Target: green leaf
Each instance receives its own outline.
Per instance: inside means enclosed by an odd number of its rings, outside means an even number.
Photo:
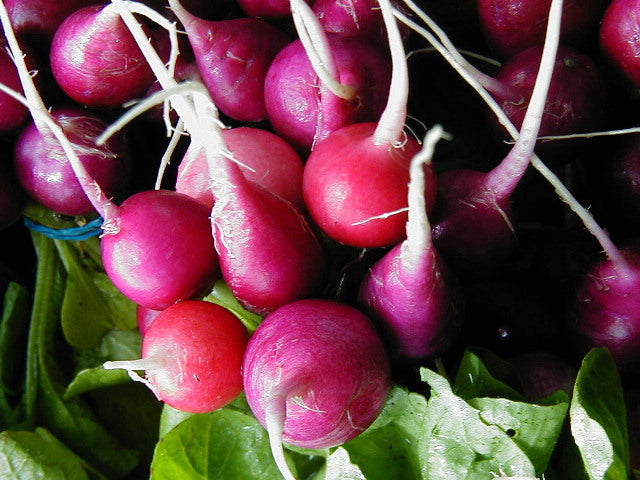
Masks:
[[[604,348],[595,348],[588,353],[583,360],[576,379],[570,409],[570,422],[572,435],[580,453],[585,469],[591,480],[609,480],[626,479],[630,476],[628,435],[624,397],[618,369],[609,351]]]
[[[326,462],[326,469],[325,478],[328,479],[353,480],[366,480],[364,474],[356,464],[352,463],[348,452],[343,448],[338,447],[328,458]],[[399,478],[392,475],[385,478]]]
[[[487,423],[482,416],[482,412],[454,394],[448,381],[433,371],[423,368],[421,372],[423,380],[430,385],[432,394],[428,402],[428,413],[423,450],[423,479],[428,480],[442,480],[454,478],[457,480],[491,478],[497,475],[510,476],[535,476],[535,468],[531,461],[507,433],[497,425]]]
[[[132,330],[137,328],[136,309],[136,304],[122,294],[113,283],[109,277],[102,271],[92,272],[91,277],[94,284],[100,292],[105,300],[111,315],[110,323],[113,329],[120,330]]]
[[[252,416],[230,409],[224,408],[211,413],[195,415],[181,422],[167,433],[157,445],[151,467],[152,471],[151,480],[177,480],[181,479],[198,480],[220,480],[237,479],[250,480],[279,479],[281,476],[272,458],[266,431]]]
[[[214,285],[212,292],[204,299],[206,300],[219,305],[229,310],[236,315],[245,326],[249,332],[253,332],[262,321],[262,317],[243,308],[234,296],[227,284],[222,280],[218,280]]]
[[[4,480],[32,480],[36,479],[59,480],[88,480],[87,474],[80,459],[60,442],[56,441],[49,435],[41,431],[34,432],[28,431],[5,431],[0,434],[0,477]]]
[[[494,366],[496,370],[499,370],[504,373],[508,368],[505,362],[499,359],[495,355],[491,355],[488,361],[484,361],[474,352],[467,350],[464,354],[457,372],[454,384],[454,392],[459,396],[466,399],[477,397],[509,398],[513,400],[524,401],[523,395],[512,388],[502,381],[497,379],[490,373],[484,363],[488,363]],[[484,357],[490,356],[488,352],[484,352]]]
[[[67,387],[63,395],[63,399],[67,400],[82,394],[96,389],[128,383],[130,378],[125,370],[107,370],[101,367],[92,368],[81,370]]]

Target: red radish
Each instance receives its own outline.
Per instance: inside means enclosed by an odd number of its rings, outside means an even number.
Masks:
[[[96,211],[85,193],[63,149],[57,139],[48,131],[39,129],[35,122],[30,122],[19,134],[14,149],[14,162],[18,180],[31,197],[53,211],[67,215],[86,215]],[[80,160],[93,178],[101,187],[107,196],[113,197],[124,192],[130,178],[131,162],[123,134],[113,137],[104,145],[96,146],[95,141],[106,127],[103,120],[76,107],[54,109],[52,115],[72,144]]]
[[[4,0],[5,7],[8,11],[14,31],[21,37],[29,37],[40,41],[44,41],[48,45],[56,30],[66,17],[78,9],[91,4],[101,3],[96,0]]]
[[[243,18],[215,21],[209,21],[196,17],[190,13],[176,0],[169,0],[169,5],[186,30],[204,83],[207,87],[214,102],[221,112],[235,120],[252,122],[264,120],[267,116],[264,103],[264,81],[268,67],[276,54],[290,40],[284,32],[263,20],[252,18]]]
[[[572,48],[559,45],[553,73],[538,136],[556,136],[579,132],[592,131],[600,126],[605,108],[605,96],[604,81],[598,68],[591,58]],[[496,73],[495,79],[507,88],[503,91],[494,90],[494,95],[505,113],[516,127],[520,128],[528,106],[542,54],[542,46],[534,46],[508,59]],[[492,123],[496,131],[505,132],[492,115]]]
[[[311,216],[326,235],[343,244],[365,248],[391,246],[404,239],[407,216],[407,186],[409,182],[409,161],[420,149],[418,142],[403,132],[408,95],[408,74],[402,41],[389,1],[380,2],[389,35],[393,69],[387,104],[378,123],[358,123],[344,127],[332,133],[316,146],[307,160],[303,178],[303,195]],[[426,169],[425,206],[429,212],[435,198],[435,175],[428,165]]]
[[[127,369],[133,379],[145,383],[160,400],[179,410],[194,413],[210,412],[224,406],[242,392],[241,366],[248,337],[246,329],[236,316],[222,307],[206,301],[187,300],[171,306],[157,316],[144,335],[142,346],[142,359],[134,360],[105,362],[104,369]],[[139,377],[135,370],[145,370],[145,378]]]
[[[66,18],[56,31],[51,44],[50,55],[51,70],[56,81],[65,93],[74,100],[84,105],[94,107],[118,108],[123,104],[142,95],[153,82],[153,74],[136,43],[112,4],[90,6],[79,9]]]
[[[217,276],[217,257],[212,243],[207,208],[187,196],[171,191],[147,191],[138,193],[130,197],[119,207],[109,200],[100,186],[83,165],[61,126],[46,108],[36,89],[10,25],[6,10],[0,2],[0,18],[19,73],[27,101],[36,126],[44,135],[55,137],[59,142],[85,193],[96,210],[104,220],[101,254],[106,272],[122,293],[136,303],[152,309],[163,309],[176,302],[197,295],[204,295]]]
[[[538,73],[533,91],[521,129],[521,134],[513,147],[500,164],[488,173],[467,169],[454,169],[441,173],[438,178],[438,198],[434,213],[433,239],[437,249],[459,273],[478,275],[495,268],[506,259],[516,242],[511,217],[511,194],[527,169],[534,149],[551,80],[558,44],[558,34],[560,25],[561,1],[553,0],[549,18],[549,26]]]
[[[313,10],[317,16],[321,24],[326,31],[367,40],[383,46],[386,36],[384,22],[378,6],[377,0],[349,0],[345,1],[325,0],[315,0],[312,5]]]
[[[242,9],[248,16],[257,17],[261,17],[273,19],[281,19],[291,16],[290,4],[289,0],[238,0],[238,3]],[[304,0],[310,4],[314,2],[311,0]]]
[[[551,0],[477,0],[478,17],[486,39],[493,52],[502,58],[508,58],[532,46],[543,43]],[[597,24],[602,11],[603,0],[566,0],[563,5],[561,35],[561,41],[565,43],[581,45],[590,42],[590,36],[597,28]]]
[[[27,107],[15,99],[4,93],[0,93],[0,112],[3,112],[0,116],[0,134],[5,134],[16,131],[20,126],[24,124],[28,116],[28,111]],[[22,91],[20,80],[14,63],[5,48],[0,48],[0,82],[13,90],[20,92]],[[4,43],[0,44],[4,47]]]
[[[389,333],[394,350],[404,357],[415,358],[431,357],[444,352],[451,346],[460,328],[463,308],[462,292],[457,280],[443,263],[432,243],[424,198],[425,183],[423,163],[430,163],[435,143],[442,134],[441,127],[436,127],[427,134],[422,151],[413,158],[411,165],[411,180],[408,197],[409,215],[406,227],[407,239],[395,246],[371,268],[364,278],[358,296],[359,301],[372,317],[380,322],[383,329]]]
[[[640,0],[612,0],[609,5],[601,21],[599,35],[600,47],[603,53],[626,79],[635,87],[640,86],[640,39],[637,32],[640,27]]]
[[[229,149],[239,163],[246,178],[289,202],[302,211],[304,207],[302,196],[302,186],[303,162],[294,149],[284,140],[270,131],[245,126],[222,130],[222,135]],[[189,148],[179,166],[176,184],[176,190],[197,199],[210,208],[214,202],[210,186],[210,176],[205,153],[202,149],[196,155],[193,148]]]
[[[325,33],[313,12],[303,1],[292,1],[293,19],[300,38],[292,42],[280,51],[269,68],[265,82],[265,102],[269,120],[275,131],[305,155],[332,132],[351,123],[374,121],[380,116],[385,104],[385,95],[389,90],[390,68],[387,56],[379,49],[362,40]]]
[[[253,334],[248,344],[243,363],[243,385],[248,404],[256,418],[268,431],[273,455],[280,470],[286,479],[294,479],[285,461],[282,442],[305,448],[327,448],[341,444],[355,437],[367,428],[378,415],[386,399],[390,384],[389,364],[384,347],[376,331],[367,317],[352,307],[329,300],[305,299],[283,306],[266,317]]]

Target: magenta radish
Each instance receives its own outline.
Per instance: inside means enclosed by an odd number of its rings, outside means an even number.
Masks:
[[[77,10],[66,18],[56,31],[51,44],[50,53],[51,70],[56,81],[64,92],[75,101],[87,106],[105,108],[119,108],[126,102],[141,96],[150,86],[154,80],[153,74],[140,50],[112,4],[88,6]]]
[[[300,38],[290,43],[278,53],[268,71],[265,81],[265,103],[269,120],[275,131],[299,151],[306,155],[331,132],[350,124],[377,120],[384,108],[390,80],[390,67],[387,55],[380,49],[362,40],[324,32],[315,14],[300,0],[292,2],[294,22]]]
[[[136,318],[138,329],[140,333],[143,337],[151,324],[155,319],[163,310],[155,310],[144,307],[140,305],[136,305]]]
[[[88,215],[96,211],[77,178],[65,152],[56,138],[48,131],[40,130],[35,123],[31,121],[20,133],[14,146],[14,161],[17,178],[24,189],[34,199],[53,211],[67,215]],[[91,175],[109,197],[117,196],[125,192],[130,176],[131,160],[122,134],[112,137],[109,142],[101,146],[95,144],[96,139],[106,127],[106,123],[96,115],[92,115],[77,107],[68,107],[54,110],[52,115],[70,141],[80,160]]]
[[[544,39],[550,4],[551,0],[477,0],[478,17],[486,40],[493,52],[502,58],[508,58],[532,46],[542,44]],[[574,45],[582,45],[590,42],[590,37],[595,31],[602,12],[603,0],[566,0],[563,5],[561,35],[562,42]]]
[[[468,169],[454,169],[441,173],[438,177],[438,198],[434,212],[433,239],[437,249],[457,273],[478,275],[495,268],[505,260],[515,245],[515,239],[510,200],[511,195],[527,168],[533,153],[552,76],[558,45],[558,35],[560,24],[561,2],[553,0],[549,18],[549,27],[535,84],[518,139],[508,154],[499,165],[487,173]]]
[[[552,78],[538,135],[543,136],[555,136],[592,131],[600,126],[605,108],[605,92],[603,78],[594,61],[586,55],[570,47],[559,45]],[[542,46],[533,46],[508,59],[496,73],[495,78],[500,84],[507,87],[502,93],[499,89],[494,90],[494,95],[505,113],[516,127],[520,128],[526,111],[539,67],[542,51]],[[491,124],[496,131],[505,132],[492,115]],[[541,148],[548,148],[545,143]]]
[[[393,348],[400,356],[410,358],[425,358],[441,354],[451,346],[461,326],[463,307],[463,296],[458,282],[435,250],[431,238],[424,197],[425,184],[423,164],[431,161],[434,145],[442,133],[440,127],[435,127],[426,137],[422,151],[413,158],[411,165],[411,181],[408,194],[409,214],[406,227],[407,238],[394,247],[372,266],[364,278],[358,296],[358,301],[390,336]]]
[[[242,392],[241,366],[248,338],[246,329],[236,316],[222,307],[206,301],[186,300],[173,305],[160,313],[149,327],[143,338],[141,359],[105,362],[104,369],[127,369],[133,379],[145,383],[160,400],[178,410],[194,413],[205,413],[221,408]],[[145,370],[145,378],[140,377],[135,370]]]
[[[341,444],[355,437],[367,428],[378,415],[386,399],[390,386],[390,373],[386,351],[376,331],[367,317],[352,307],[332,301],[317,299],[304,299],[281,307],[266,317],[253,334],[247,346],[243,363],[243,385],[248,404],[256,418],[268,431],[274,457],[284,477],[289,480],[293,478],[285,461],[282,443],[308,448],[327,448]]]
[[[94,0],[5,0],[4,3],[8,12],[14,31],[18,36],[43,41],[48,45],[59,25],[72,13],[76,10],[83,7],[101,2]]]
[[[376,0],[352,0],[346,1],[324,0],[315,0],[312,5],[313,10],[324,29],[328,32],[337,33],[341,35],[363,39],[384,46],[386,37],[384,22]]]
[[[0,116],[0,134],[5,134],[14,132],[25,123],[28,116],[28,110],[24,104],[4,93],[0,93],[0,112],[3,112]],[[0,82],[10,88],[21,93],[22,88],[16,68],[6,48],[0,48]],[[4,41],[0,44],[4,47]]]
[[[303,176],[303,196],[311,217],[326,235],[336,241],[347,245],[367,248],[392,246],[404,239],[407,217],[407,190],[410,160],[420,149],[419,143],[404,132],[408,91],[408,74],[401,37],[389,3],[381,2],[382,11],[389,32],[393,69],[387,104],[378,123],[356,123],[334,131],[318,144],[307,159]],[[430,210],[435,199],[435,174],[430,166],[425,166],[425,207]]]
[[[289,202],[302,211],[304,207],[302,195],[302,177],[304,165],[296,151],[284,140],[268,130],[244,126],[222,130],[222,135],[229,149],[239,163],[246,178]],[[202,149],[196,154],[193,147],[188,149],[178,168],[176,190],[197,199],[210,208],[214,202],[210,186],[210,176],[206,156]]]
[[[253,18],[243,18],[215,21],[209,21],[196,17],[190,13],[176,0],[170,0],[169,5],[186,30],[203,82],[207,87],[214,102],[221,112],[235,120],[253,122],[264,120],[267,116],[264,101],[264,82],[267,70],[277,52],[289,42],[289,38],[283,31],[261,19]]]
[[[272,19],[282,19],[290,16],[291,14],[290,4],[289,0],[238,0],[238,4],[247,15],[253,17],[262,17]],[[304,0],[310,4],[314,2],[311,0]]]
[[[638,54],[640,50],[640,41],[637,33],[640,26],[640,1],[634,0],[615,0],[610,2],[601,21],[599,35],[600,48],[602,52],[622,75],[635,87],[640,86],[640,60]]]

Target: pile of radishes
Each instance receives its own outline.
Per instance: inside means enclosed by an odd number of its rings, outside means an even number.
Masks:
[[[142,346],[139,358],[104,362],[104,369],[123,369],[170,407],[188,413],[211,412],[231,404],[242,392],[253,415],[267,431],[275,463],[284,478],[293,479],[282,445],[322,450],[344,444],[371,426],[383,408],[394,383],[419,390],[418,368],[430,364],[454,370],[463,349],[481,346],[513,361],[526,379],[541,365],[524,354],[549,358],[547,393],[566,387],[582,357],[595,346],[610,350],[630,396],[640,388],[636,371],[640,361],[640,145],[633,134],[640,81],[640,0],[544,1],[483,0],[450,2],[370,0],[242,0],[211,3],[197,0],[93,1],[4,0],[0,5],[5,48],[0,51],[0,129],[5,150],[0,179],[0,227],[15,237],[27,231],[18,219],[60,240],[55,228],[31,223],[28,209],[36,203],[67,223],[99,222],[100,259],[109,280],[137,310]],[[218,293],[222,285],[233,297],[223,301]]]

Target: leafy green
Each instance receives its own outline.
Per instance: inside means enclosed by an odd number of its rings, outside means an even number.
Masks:
[[[249,331],[251,332],[255,330],[262,320],[262,317],[243,308],[234,296],[226,283],[222,280],[218,280],[214,285],[212,292],[204,299],[206,300],[219,305],[229,310],[236,315]]]
[[[626,419],[626,411],[620,377],[615,363],[609,351],[603,348],[597,348],[590,351],[583,360],[577,376],[570,408],[571,432],[581,455],[585,470],[591,480],[609,480],[626,479],[630,476],[628,435]]]
[[[164,435],[157,446],[152,464],[151,480],[170,480],[187,479],[191,480],[264,479],[279,479],[280,475],[270,453],[268,437],[266,432],[252,416],[232,409],[224,408],[208,414],[193,415],[181,422]]]
[[[7,480],[31,480],[44,477],[48,480],[85,480],[89,478],[81,460],[72,452],[42,429],[38,429],[34,432],[28,431],[5,431],[0,434],[0,478]]]
[[[489,370],[486,365],[488,362],[493,368],[493,370],[500,370],[503,374],[509,367],[505,362],[489,352],[483,351],[484,362],[478,354],[470,350],[466,350],[462,358],[455,378],[454,389],[456,395],[466,399],[483,396],[497,398],[501,397],[519,401],[524,400],[523,395],[504,382],[500,380],[493,374]]]

